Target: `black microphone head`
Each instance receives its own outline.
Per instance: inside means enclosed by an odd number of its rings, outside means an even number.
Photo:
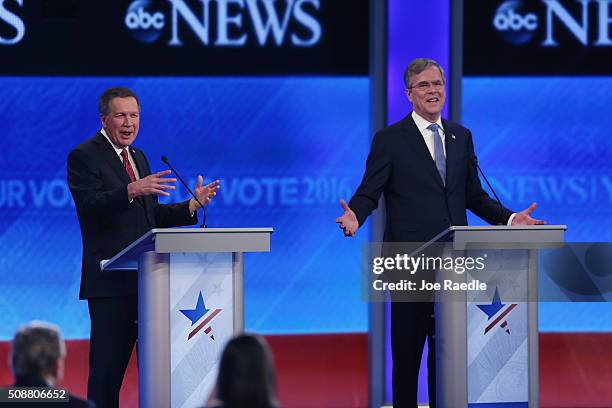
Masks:
[[[169,164],[168,161],[167,157],[164,155],[162,155],[161,158],[162,162],[167,163],[165,164]]]

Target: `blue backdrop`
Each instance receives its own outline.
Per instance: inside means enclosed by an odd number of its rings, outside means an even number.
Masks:
[[[222,191],[209,209],[209,227],[273,226],[272,254],[249,254],[246,275],[246,323],[249,330],[265,333],[347,332],[367,330],[366,305],[359,297],[359,244],[369,238],[368,222],[357,240],[343,239],[333,220],[340,214],[339,197],[349,198],[359,182],[369,147],[369,99],[367,78],[35,78],[0,78],[0,136],[3,148],[0,182],[0,339],[9,339],[21,322],[38,318],[58,323],[68,338],[88,337],[88,318],[85,303],[78,301],[81,242],[73,204],[65,182],[65,158],[70,149],[100,129],[95,101],[104,88],[118,84],[130,86],[140,95],[143,109],[141,131],[135,144],[146,151],[154,169],[164,169],[158,156],[165,153],[193,184],[197,175],[222,179]],[[472,129],[479,159],[507,207],[520,210],[534,200],[540,204],[536,216],[569,226],[567,238],[574,241],[612,241],[612,149],[607,130],[612,124],[608,106],[612,83],[610,78],[495,77],[463,79],[463,124]],[[612,308],[607,304],[542,303],[540,307],[540,328],[544,331],[612,331]],[[186,199],[186,192],[179,188],[171,200]]]
[[[105,88],[120,84],[132,88],[142,99],[141,130],[134,144],[146,151],[153,170],[165,169],[159,157],[165,153],[192,186],[199,173],[208,179],[221,178],[222,190],[208,210],[208,227],[274,227],[271,254],[247,254],[245,285],[247,330],[265,333],[351,332],[367,330],[366,305],[360,298],[359,275],[360,244],[369,238],[368,226],[360,230],[358,239],[344,239],[333,220],[342,212],[337,200],[350,197],[360,180],[369,146],[369,81],[365,77],[339,78],[277,77],[267,78],[0,78],[0,132],[3,149],[0,182],[0,340],[10,339],[21,322],[40,318],[59,324],[67,338],[86,338],[90,334],[86,303],[78,301],[81,241],[74,206],[66,184],[66,156],[71,149],[100,129],[96,99]],[[186,199],[188,194],[179,186],[171,201]]]
[[[612,157],[610,101],[612,90],[612,77],[471,77],[463,79],[463,124],[472,130],[479,162],[505,205],[515,210],[523,210],[534,200],[539,206],[533,216],[547,220],[551,224],[568,224],[566,241],[612,241]],[[608,303],[559,303],[541,302],[540,307],[540,330],[565,332],[578,331],[612,331],[612,306]],[[477,217],[472,217],[470,224],[483,224]]]

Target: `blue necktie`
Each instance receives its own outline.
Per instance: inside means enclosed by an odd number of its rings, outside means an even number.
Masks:
[[[436,166],[441,178],[444,185],[445,185],[446,175],[446,161],[441,137],[438,131],[439,127],[435,122],[427,127],[433,132],[434,144],[434,159]]]

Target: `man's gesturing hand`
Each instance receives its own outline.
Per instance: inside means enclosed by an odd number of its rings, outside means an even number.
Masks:
[[[355,214],[349,207],[344,199],[340,199],[340,204],[343,210],[344,210],[344,214],[340,217],[336,218],[336,222],[343,231],[345,236],[349,236],[353,237],[359,227],[359,223]]]
[[[128,198],[130,201],[139,196],[143,196],[153,194],[157,194],[161,195],[168,196],[171,194],[163,190],[174,190],[176,186],[169,184],[177,182],[175,178],[164,177],[171,173],[171,170],[163,170],[165,171],[158,172],[145,177],[128,184],[127,188],[128,192]]]
[[[535,219],[531,217],[531,213],[535,210],[537,205],[536,203],[532,203],[528,208],[516,214],[516,215],[512,221],[512,225],[543,225],[547,223],[542,220]]]
[[[210,183],[203,187],[203,180],[202,176],[198,176],[198,180],[197,184],[195,188],[195,194],[203,205],[207,205],[212,199],[216,194],[220,188],[220,181],[216,180]],[[189,204],[190,210],[192,213],[201,206],[193,199],[191,199]]]

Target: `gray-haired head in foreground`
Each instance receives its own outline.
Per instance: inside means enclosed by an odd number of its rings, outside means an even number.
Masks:
[[[49,323],[38,321],[32,321],[22,326],[15,335],[11,347],[11,363],[15,376],[27,376],[43,378],[45,375],[53,374],[56,368],[58,360],[65,357],[66,353],[65,344],[58,327]]]
[[[100,115],[107,116],[110,112],[110,105],[111,101],[115,98],[124,98],[133,97],[136,101],[140,111],[140,105],[139,100],[137,96],[131,89],[124,87],[113,87],[105,90],[100,97],[98,103],[98,107]]]
[[[445,78],[445,74],[443,69],[439,63],[432,59],[426,58],[417,58],[410,62],[410,63],[404,72],[404,81],[406,89],[410,89],[412,85],[411,78],[421,73],[426,69],[431,66],[437,67],[441,74],[443,81],[446,82]]]

